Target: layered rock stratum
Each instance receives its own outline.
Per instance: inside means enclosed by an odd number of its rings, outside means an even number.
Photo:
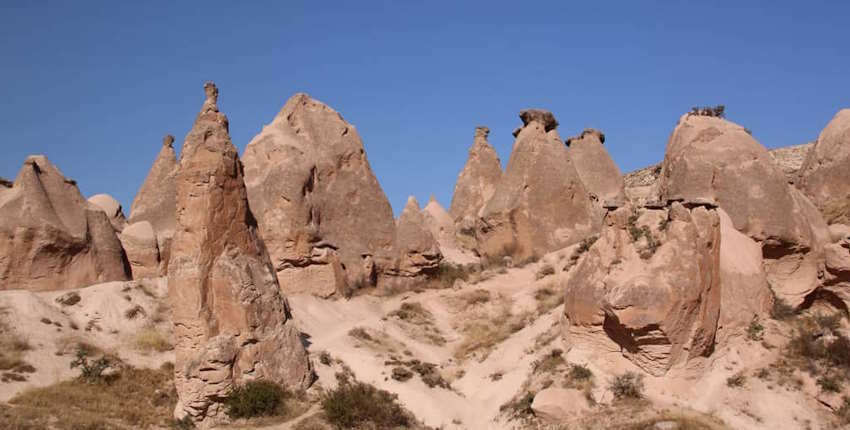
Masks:
[[[221,400],[237,385],[250,380],[261,379],[282,384],[292,389],[305,389],[313,380],[312,368],[298,331],[292,323],[288,303],[282,295],[266,249],[257,232],[256,221],[249,208],[242,168],[228,132],[228,119],[217,108],[218,91],[214,84],[205,84],[206,99],[192,129],[186,137],[176,178],[177,228],[172,245],[168,274],[169,296],[173,311],[176,359],[175,364],[175,383],[179,399],[174,413],[177,418],[188,416],[205,427],[227,419]]]

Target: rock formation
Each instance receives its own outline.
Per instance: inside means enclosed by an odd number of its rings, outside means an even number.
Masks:
[[[378,285],[388,285],[394,287],[400,287],[409,286],[426,279],[429,276],[435,274],[442,258],[442,254],[435,238],[427,228],[417,200],[412,196],[410,196],[396,224],[393,249],[396,254],[392,264],[382,270]]]
[[[394,231],[394,221],[391,207],[370,167],[362,142],[354,126],[347,123],[336,111],[303,93],[291,97],[277,116],[248,145],[243,156],[246,184],[251,207],[257,218],[261,234],[268,248],[280,283],[285,292],[308,291],[320,296],[327,296],[353,286],[374,285],[377,273],[376,263],[391,259]]]
[[[126,221],[121,204],[111,196],[107,194],[98,194],[89,198],[88,202],[103,210],[106,214],[116,232],[121,232],[126,225]]]
[[[133,279],[141,279],[162,276],[165,266],[161,264],[161,259],[155,231],[150,222],[146,221],[139,222],[127,225],[119,235],[120,240],[128,259]]]
[[[176,222],[176,202],[175,181],[177,166],[176,152],[173,147],[174,137],[167,134],[163,139],[161,148],[144,182],[133,201],[128,222],[132,224],[142,221],[148,221],[152,225],[157,236],[160,249],[167,253],[168,244],[174,233]]]
[[[428,203],[422,210],[422,216],[425,227],[431,234],[437,242],[441,253],[446,261],[455,264],[467,264],[474,263],[478,260],[474,255],[463,248],[457,234],[456,226],[450,214],[432,196]]]
[[[457,180],[449,211],[455,221],[472,227],[481,210],[492,195],[502,175],[501,163],[495,149],[486,141],[490,130],[486,127],[480,126],[475,129],[473,145],[469,150],[469,155],[466,163]]]
[[[492,196],[481,211],[476,228],[479,254],[491,258],[509,255],[518,260],[524,260],[575,243],[588,235],[599,226],[592,203],[567,153],[567,149],[557,134],[557,123],[551,113],[538,110],[527,110],[520,113],[524,126],[516,132],[516,142],[505,172],[502,176]]]
[[[236,149],[230,141],[227,118],[219,111],[216,103],[218,91],[212,83],[206,83],[206,99],[192,129],[186,137],[176,178],[177,229],[172,243],[168,277],[170,301],[172,305],[176,344],[175,380],[178,396],[175,418],[189,417],[206,427],[226,419],[220,399],[235,385],[254,379],[262,379],[280,383],[291,389],[306,388],[313,380],[311,365],[297,330],[291,321],[287,302],[282,296],[266,250],[257,233],[255,221],[249,209],[242,169]]]
[[[760,243],[765,257],[765,266],[771,286],[778,296],[794,305],[799,305],[818,285],[818,275],[823,265],[823,244],[827,235],[825,224],[810,201],[788,183],[782,171],[776,166],[767,150],[761,145],[742,127],[720,118],[686,114],[680,120],[670,138],[660,176],[659,191],[662,201],[704,202],[716,203],[728,213],[734,227]]]
[[[73,180],[68,179],[43,156],[29,156],[25,162],[11,188],[0,188],[0,289],[54,290],[76,288],[96,283],[128,279],[128,270],[120,243],[106,214],[99,208],[85,201]]]
[[[817,140],[808,153],[799,174],[799,186],[804,192],[822,212],[828,223],[837,223],[850,224],[850,109],[843,109],[837,113],[820,134]]]
[[[579,177],[592,197],[602,204],[607,200],[622,204],[625,198],[624,186],[622,174],[606,150],[603,145],[605,138],[603,133],[594,129],[586,129],[579,135],[567,139],[566,144],[569,148],[568,152]]]

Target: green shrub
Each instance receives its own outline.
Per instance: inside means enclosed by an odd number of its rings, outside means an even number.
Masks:
[[[89,362],[87,350],[80,348],[76,352],[76,358],[70,364],[71,369],[80,368],[80,373],[79,378],[88,384],[95,384],[107,382],[107,376],[102,373],[112,365],[108,358],[104,356]]]
[[[587,367],[583,365],[577,364],[573,364],[570,370],[569,375],[571,379],[576,380],[585,380],[590,379],[593,375],[592,371]]]
[[[726,379],[727,386],[735,388],[744,386],[746,382],[746,377],[742,373],[738,373]]]
[[[623,374],[615,376],[609,383],[609,388],[617,399],[636,399],[641,398],[644,388],[643,375],[632,372],[627,372]]]
[[[264,416],[283,415],[285,412],[285,399],[288,395],[285,389],[279,385],[269,381],[257,380],[255,381],[250,381],[245,384],[232,389],[223,402],[228,407],[227,414],[232,418],[248,418]]]
[[[409,427],[410,419],[403,409],[397,402],[397,396],[361,382],[351,382],[347,379],[340,379],[340,384],[336,389],[328,391],[321,400],[321,407],[327,419],[331,424],[340,429],[346,429],[370,426],[374,428],[380,428]]]
[[[841,392],[842,386],[842,379],[838,375],[832,374],[828,374],[830,375],[825,375],[818,378],[817,383],[823,391],[836,393]]]
[[[749,325],[747,331],[747,338],[754,341],[759,341],[763,339],[764,326],[759,323],[758,319],[753,319]]]
[[[776,320],[782,321],[787,320],[795,316],[796,312],[794,308],[786,303],[783,299],[774,296],[773,305],[771,311],[771,317]]]
[[[721,118],[725,117],[725,105],[717,105],[715,106],[693,107],[690,112],[691,115],[704,116]]]

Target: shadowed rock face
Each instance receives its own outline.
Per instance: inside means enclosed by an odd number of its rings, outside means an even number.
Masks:
[[[810,201],[788,183],[784,174],[776,165],[767,150],[740,126],[719,118],[693,115],[684,115],[670,137],[659,180],[659,192],[662,200],[692,202],[703,201],[717,203],[728,214],[735,228],[761,243],[765,259],[765,265],[771,286],[779,297],[796,306],[819,285],[818,274],[823,269],[823,245],[828,235],[824,221]]]
[[[132,224],[142,221],[148,221],[153,227],[159,239],[160,244],[166,243],[173,234],[176,223],[176,216],[175,211],[176,203],[175,179],[177,167],[176,153],[173,147],[174,137],[167,134],[163,139],[162,146],[147,177],[134,199],[132,204],[128,223]]]
[[[370,167],[362,142],[354,126],[347,123],[336,111],[304,94],[295,94],[277,115],[248,145],[243,158],[246,182],[251,207],[257,217],[261,234],[268,247],[277,276],[284,291],[307,291],[320,296],[326,296],[343,291],[350,285],[373,285],[378,271],[391,260],[394,235],[394,220],[391,207]]]
[[[220,399],[235,385],[258,378],[280,383],[293,389],[306,388],[313,380],[312,368],[298,331],[290,320],[288,305],[281,293],[266,250],[257,233],[255,220],[250,211],[237,152],[229,137],[227,117],[219,112],[216,103],[218,92],[213,84],[207,82],[205,89],[207,97],[191,131],[187,135],[176,179],[177,228],[172,245],[168,276],[170,301],[172,305],[176,344],[175,381],[179,399],[174,413],[177,418],[188,416],[205,427],[226,419]]]
[[[497,153],[493,147],[488,143],[487,138],[490,130],[486,127],[476,127],[473,145],[469,151],[469,155],[466,163],[457,180],[454,191],[449,211],[453,219],[458,222],[472,225],[478,216],[480,211],[492,195],[502,175],[501,164]]]
[[[476,230],[478,253],[489,258],[510,255],[520,260],[561,248],[583,238],[599,227],[591,200],[570,159],[567,150],[554,128],[558,124],[551,115],[535,111],[534,115],[525,111],[522,117],[525,124],[518,134],[510,160],[492,196],[481,211]]]
[[[604,147],[604,134],[597,130],[587,129],[577,136],[572,137],[565,142],[569,148],[568,153],[581,180],[589,192],[600,204],[607,200],[622,202],[625,198],[623,179],[622,174]]]
[[[119,235],[119,238],[126,254],[130,266],[133,279],[138,279],[158,277],[163,275],[162,271],[165,267],[161,263],[161,257],[154,228],[148,221],[141,221],[133,224],[127,225]]]
[[[126,221],[121,204],[111,196],[107,194],[98,194],[90,197],[87,201],[104,211],[116,231],[120,233],[126,225]]]
[[[799,174],[799,187],[813,202],[821,211],[829,224],[836,223],[850,224],[850,109],[843,109],[837,113],[820,134],[817,140],[808,153]]]
[[[0,289],[52,290],[77,288],[101,282],[127,280],[129,275],[123,251],[113,228],[105,212],[82,197],[74,181],[67,178],[43,156],[29,156],[11,188],[0,187]]]
[[[394,247],[397,253],[391,265],[384,270],[379,280],[380,285],[388,284],[397,287],[411,286],[436,272],[442,257],[438,243],[426,225],[417,200],[412,196],[410,196],[403,211],[396,224]]]

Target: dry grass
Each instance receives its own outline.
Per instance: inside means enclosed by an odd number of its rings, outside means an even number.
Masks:
[[[477,355],[479,360],[484,360],[496,346],[525,327],[533,316],[530,312],[513,313],[509,301],[499,297],[499,305],[492,311],[477,316],[473,315],[472,319],[465,322],[459,331],[464,337],[455,350],[454,355],[456,359],[462,360],[471,355]]]
[[[542,315],[556,308],[564,303],[564,294],[557,289],[554,283],[551,283],[535,291],[534,297],[537,302],[537,311],[538,315]]]
[[[163,352],[173,350],[174,346],[170,340],[166,335],[152,327],[144,327],[135,334],[133,341],[134,346],[139,350],[145,352],[152,352],[150,351]]]
[[[411,337],[417,338],[438,346],[446,345],[446,341],[441,331],[436,327],[433,314],[418,302],[403,302],[399,308],[389,313],[387,316],[397,318],[403,322],[402,327]]]
[[[12,399],[9,407],[0,407],[0,422],[7,423],[6,429],[32,429],[49,427],[61,430],[80,429],[118,429],[168,427],[173,420],[172,413],[177,399],[173,384],[173,373],[167,369],[155,370],[124,368],[109,384],[90,385],[76,380],[63,382],[46,387],[30,390]]]
[[[23,356],[25,352],[31,349],[29,343],[12,330],[6,322],[1,318],[5,318],[5,310],[0,308],[0,370],[8,370],[16,368],[26,364],[23,360]]]

